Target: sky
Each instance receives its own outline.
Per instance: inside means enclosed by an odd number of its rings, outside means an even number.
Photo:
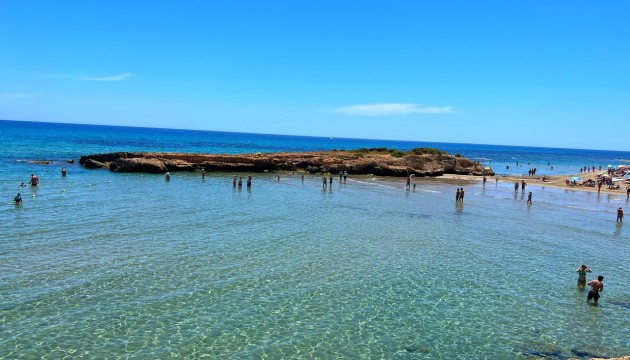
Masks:
[[[122,1],[45,1],[1,0],[0,5],[0,119],[315,136],[552,147],[630,151],[630,0],[402,1]]]

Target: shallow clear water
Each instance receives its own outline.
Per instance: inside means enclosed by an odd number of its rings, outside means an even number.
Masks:
[[[5,160],[0,187],[0,358],[14,359],[103,358],[232,358],[529,359],[548,354],[577,357],[575,351],[607,356],[630,354],[630,300],[628,256],[630,252],[630,235],[626,225],[615,223],[615,208],[629,205],[624,196],[569,191],[531,186],[534,204],[528,207],[525,194],[514,193],[511,184],[451,183],[419,178],[417,190],[405,190],[401,179],[351,176],[345,185],[335,179],[332,188],[322,189],[320,176],[306,176],[304,182],[289,174],[254,174],[253,188],[232,189],[231,174],[209,173],[203,181],[198,173],[175,173],[169,183],[161,175],[117,174],[102,170],[86,170],[77,165],[64,164],[70,172],[66,178],[59,177],[60,163],[41,165]],[[594,270],[588,279],[604,274],[605,289],[599,306],[586,305],[586,291],[576,290],[576,268],[584,262]],[[16,186],[32,172],[40,174],[41,186],[33,189]],[[453,199],[456,187],[466,188],[465,204],[456,205]],[[17,208],[9,202],[19,190],[25,203]]]

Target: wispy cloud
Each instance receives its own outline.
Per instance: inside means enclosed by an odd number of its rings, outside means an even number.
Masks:
[[[88,81],[122,81],[126,80],[132,76],[132,72],[129,72],[125,73],[111,76],[91,77],[92,76],[72,77],[77,80]]]
[[[16,99],[36,97],[42,95],[42,94],[43,93],[40,92],[36,93],[0,93],[0,98]]]
[[[432,106],[424,106],[420,104],[400,103],[378,103],[374,104],[368,104],[345,106],[334,109],[334,112],[347,115],[362,116],[378,116],[401,115],[416,114],[420,113],[429,114],[444,114],[453,113],[453,106],[447,106],[438,107]]]

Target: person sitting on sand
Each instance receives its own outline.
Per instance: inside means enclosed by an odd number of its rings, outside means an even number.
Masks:
[[[583,290],[586,284],[586,274],[591,272],[593,271],[584,264],[582,264],[576,271],[579,275],[577,282],[577,286]]]
[[[14,203],[15,205],[19,205],[22,204],[22,200],[20,192],[19,194],[18,192],[14,199]]]
[[[597,279],[598,280],[592,280],[586,284],[592,287],[589,291],[587,298],[587,302],[591,300],[592,299],[594,300],[594,304],[597,305],[598,304],[598,300],[600,297],[599,293],[603,291],[604,286],[602,282],[604,278],[602,275],[599,275]]]

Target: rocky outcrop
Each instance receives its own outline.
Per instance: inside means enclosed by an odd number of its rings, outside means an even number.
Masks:
[[[85,162],[81,163],[87,168],[92,169],[98,168],[102,168],[106,167],[105,163],[96,160],[89,158],[91,159],[87,159]]]
[[[407,176],[413,174],[419,177],[449,174],[484,175],[494,176],[493,170],[463,157],[450,155],[434,149],[414,149],[405,153],[397,150],[379,149],[360,149],[349,151],[307,152],[291,153],[265,153],[228,155],[224,154],[155,153],[151,152],[120,152],[82,156],[79,162],[87,168],[105,167],[116,172],[164,173],[168,171],[192,171],[203,168],[207,171],[256,172],[281,170],[292,171],[303,171],[311,173],[338,173],[345,170],[350,174],[371,174],[381,176]]]

